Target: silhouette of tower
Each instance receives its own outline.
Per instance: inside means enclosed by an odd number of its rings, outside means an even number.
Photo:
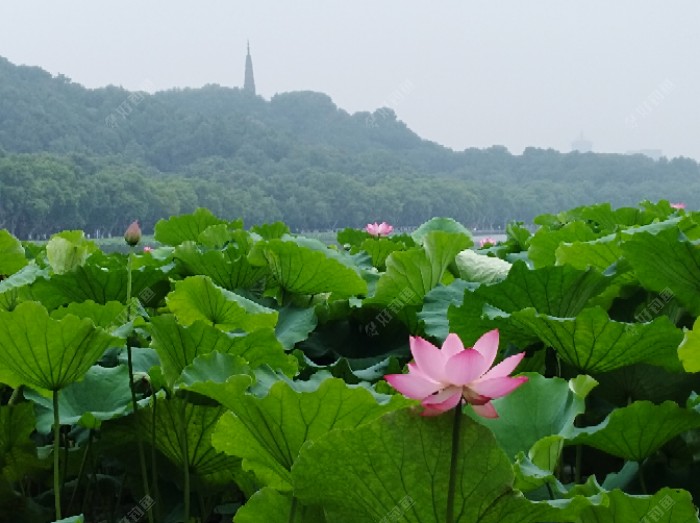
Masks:
[[[252,59],[250,53],[250,47],[248,41],[247,48],[247,53],[245,67],[244,91],[250,92],[254,95],[256,92],[253,71]]]

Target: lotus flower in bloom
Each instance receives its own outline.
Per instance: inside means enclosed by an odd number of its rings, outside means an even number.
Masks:
[[[479,244],[480,248],[483,247],[488,244],[493,245],[495,245],[497,242],[494,238],[490,237],[486,237],[479,240]]]
[[[685,209],[686,207],[685,203],[680,202],[678,203],[671,203],[670,206],[675,209]]]
[[[506,358],[496,366],[492,367],[498,351],[499,339],[498,329],[486,333],[477,340],[473,348],[465,348],[457,335],[450,333],[440,349],[420,337],[410,337],[410,346],[414,361],[408,364],[409,373],[405,374],[394,374],[384,376],[388,383],[398,391],[409,398],[420,400],[424,408],[423,415],[438,415],[466,402],[471,404],[476,413],[487,418],[497,418],[498,414],[491,403],[492,399],[505,396],[527,381],[527,377],[510,377],[509,375],[517,366],[524,357],[524,352]]]
[[[390,234],[393,230],[393,226],[390,225],[385,222],[380,223],[379,225],[376,221],[372,224],[367,224],[365,229],[370,235],[378,237],[381,236],[386,236]]]
[[[143,248],[143,252],[145,253],[149,253],[153,251],[152,247],[148,246],[144,246]]]
[[[125,232],[124,237],[127,244],[133,247],[138,244],[141,238],[141,231],[138,220],[134,220],[128,227]]]

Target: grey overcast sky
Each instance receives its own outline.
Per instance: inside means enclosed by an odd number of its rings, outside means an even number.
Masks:
[[[0,55],[17,64],[35,65],[92,88],[115,83],[131,90],[150,86],[158,90],[215,83],[226,86],[242,86],[246,41],[250,40],[258,93],[267,99],[279,92],[310,90],[328,93],[338,106],[352,113],[388,106],[418,135],[456,149],[504,145],[516,155],[528,146],[570,151],[572,140],[582,133],[599,153],[660,148],[667,157],[688,156],[700,160],[700,0],[478,0],[387,0],[205,1],[165,0],[0,0]]]

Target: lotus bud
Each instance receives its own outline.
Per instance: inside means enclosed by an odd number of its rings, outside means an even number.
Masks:
[[[129,226],[125,232],[124,237],[125,240],[128,245],[133,246],[137,245],[140,241],[141,237],[141,231],[138,220],[134,220]]]

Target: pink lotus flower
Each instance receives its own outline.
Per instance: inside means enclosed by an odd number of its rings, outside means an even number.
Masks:
[[[149,253],[153,251],[153,248],[149,246],[144,246],[143,248],[143,252],[145,253]]]
[[[449,334],[440,349],[420,337],[410,337],[410,347],[415,361],[408,364],[409,374],[393,374],[385,376],[386,381],[399,392],[412,399],[420,399],[424,408],[423,415],[432,416],[445,412],[464,402],[470,403],[477,414],[487,418],[497,418],[498,414],[491,403],[492,399],[505,396],[527,381],[527,377],[508,377],[524,357],[524,352],[508,357],[497,365],[491,368],[498,352],[499,340],[498,330],[494,329],[481,336],[475,343],[473,348],[465,348],[457,335],[453,333]]]
[[[498,241],[491,237],[486,237],[479,240],[479,247],[482,248],[487,244],[491,245],[495,245]]]
[[[376,221],[372,224],[367,224],[365,229],[370,235],[378,237],[382,236],[386,236],[390,234],[393,230],[393,226],[390,225],[385,222],[380,223],[379,225]]]
[[[672,208],[680,210],[681,209],[685,209],[686,207],[685,203],[680,202],[678,203],[671,203],[670,205]]]

